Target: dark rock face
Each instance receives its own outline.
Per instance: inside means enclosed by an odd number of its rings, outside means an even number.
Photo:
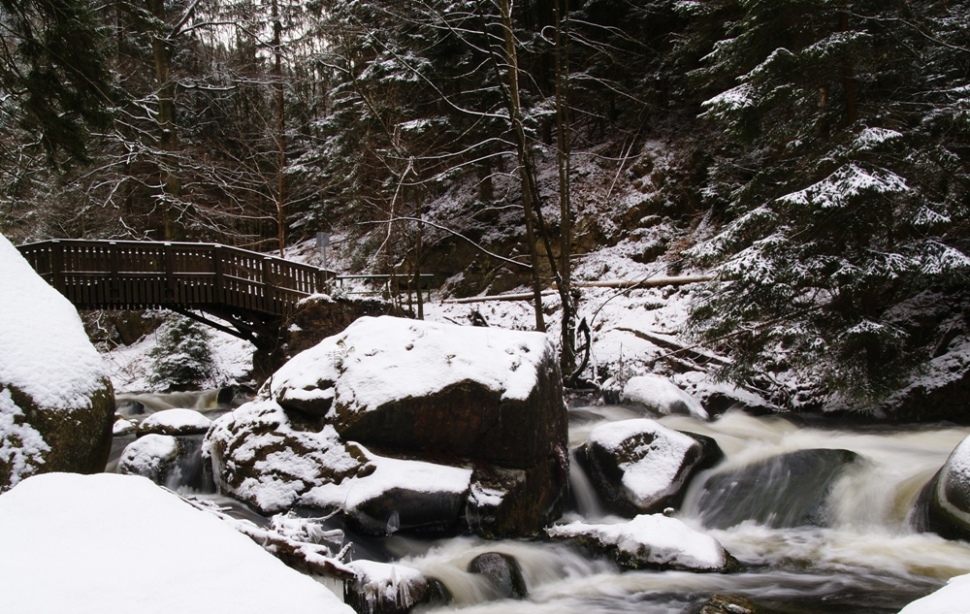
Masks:
[[[528,595],[527,587],[518,562],[514,557],[505,554],[492,552],[483,554],[476,557],[470,562],[468,568],[469,572],[479,574],[486,578],[491,586],[495,589],[500,598],[509,599],[525,599]]]
[[[95,473],[104,471],[111,448],[114,413],[114,402],[113,391],[110,381],[104,379],[93,394],[87,407],[70,411],[50,409],[38,406],[34,400],[13,386],[0,385],[0,394],[7,394],[21,413],[13,418],[14,422],[26,425],[38,433],[49,448],[40,455],[44,462],[37,462],[33,472],[40,473],[54,472]],[[14,466],[0,458],[0,492],[9,486]]]
[[[848,466],[857,461],[858,455],[851,451],[828,449],[811,449],[797,451],[777,456],[730,471],[719,472],[708,476],[694,506],[706,526],[714,528],[728,528],[749,519],[773,527],[794,527],[808,525],[825,526],[829,523],[826,514],[826,499],[834,483]]]
[[[606,425],[606,429],[627,425],[641,428],[630,428],[617,445],[608,445],[596,436],[601,429],[594,430],[587,442],[576,451],[575,458],[586,473],[605,506],[611,512],[632,518],[637,515],[661,512],[670,507],[679,507],[691,479],[701,471],[713,467],[725,457],[713,438],[668,429],[651,420],[632,420]],[[648,477],[648,482],[656,485],[654,489],[636,488],[637,478]]]
[[[284,354],[284,361],[315,345],[327,337],[338,334],[359,318],[366,316],[403,315],[392,303],[377,299],[354,300],[347,298],[333,298],[321,296],[305,300],[284,324],[282,330],[286,331]]]
[[[924,487],[916,501],[913,512],[910,517],[912,523],[917,530],[934,532],[947,539],[970,540],[970,463],[970,438],[967,438],[956,447],[944,465]]]

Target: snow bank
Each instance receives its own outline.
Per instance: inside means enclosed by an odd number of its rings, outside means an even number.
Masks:
[[[4,298],[0,303],[0,387],[12,386],[31,397],[39,407],[68,411],[90,407],[90,396],[101,388],[107,371],[102,359],[88,339],[79,316],[71,303],[41,278],[8,240],[0,234],[0,291]]]
[[[911,603],[902,609],[899,614],[965,614],[968,610],[968,603],[970,603],[970,573],[950,579],[947,585],[933,593]]]
[[[378,318],[362,317],[344,331],[299,354],[275,373],[264,389],[272,398],[303,403],[332,400],[335,406],[351,412],[365,412],[399,398],[428,396],[464,381],[477,382],[489,389],[501,392],[503,399],[525,400],[536,385],[538,368],[544,358],[554,351],[545,334],[407,320],[404,326],[400,318],[383,316]]]
[[[56,611],[77,614],[172,614],[210,614],[221,611],[236,614],[263,614],[267,612],[349,614],[354,612],[321,584],[287,567],[256,544],[216,518],[194,508],[143,478],[110,474],[83,476],[70,474],[48,474],[28,478],[0,498],[0,611],[22,614],[48,614]],[[114,570],[133,570],[137,575],[121,580]]]

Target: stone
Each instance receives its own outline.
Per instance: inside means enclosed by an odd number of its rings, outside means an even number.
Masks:
[[[177,436],[161,434],[148,434],[136,439],[125,447],[119,459],[116,471],[121,474],[146,477],[157,484],[175,490],[183,486],[199,490],[212,490],[212,480],[207,465],[202,462],[201,452],[202,436]]]
[[[524,599],[528,596],[528,592],[525,580],[518,562],[513,556],[502,553],[488,552],[475,557],[468,565],[468,572],[482,575],[495,590],[499,598],[506,599]]]
[[[709,418],[708,414],[700,402],[668,379],[662,376],[654,374],[631,377],[624,387],[621,398],[622,402],[635,405],[652,414],[661,416],[675,414],[688,415],[704,420]]]
[[[952,452],[944,465],[924,487],[918,497],[911,515],[911,522],[918,531],[931,531],[948,539],[970,540],[970,436],[959,443]]]
[[[308,442],[328,428],[327,441],[381,451],[358,455],[359,465],[351,471],[354,479],[369,477],[355,474],[369,458],[376,467],[391,460],[431,463],[450,468],[470,467],[471,479],[450,473],[444,500],[440,488],[427,505],[439,510],[451,508],[441,502],[458,492],[467,498],[456,517],[466,516],[467,528],[487,537],[532,536],[560,515],[565,502],[568,469],[566,412],[555,351],[546,335],[488,328],[465,327],[388,317],[360,319],[341,334],[328,338],[289,361],[264,384],[254,405],[265,415],[259,416],[251,409],[237,410],[210,432],[216,472],[229,489],[261,508],[285,505],[328,502],[340,480],[317,475],[285,476],[282,468],[272,480],[266,474],[265,454],[305,457],[314,446],[288,443],[286,437]],[[430,495],[425,483],[419,483],[405,496],[402,484],[377,490],[387,501],[357,499],[358,507],[341,506],[373,531],[391,521],[381,516],[398,500]],[[399,529],[419,528],[401,513]],[[459,529],[432,521],[444,534]]]
[[[35,473],[58,472],[96,473],[104,470],[111,447],[114,412],[113,390],[103,361],[85,334],[80,318],[72,305],[40,277],[5,237],[0,236],[0,312],[0,493]]]
[[[859,457],[855,452],[837,449],[805,449],[775,456],[732,469],[719,470],[707,475],[692,506],[705,526],[713,528],[728,528],[749,520],[775,528],[806,526],[828,526],[827,499],[834,484]]]
[[[636,419],[609,423],[596,427],[589,435],[586,443],[576,451],[575,458],[585,471],[604,504],[611,512],[630,517],[640,514],[661,512],[668,508],[680,506],[691,479],[701,471],[713,467],[725,457],[713,438],[676,431],[650,419]]]
[[[698,572],[723,573],[738,571],[741,565],[714,538],[690,528],[680,520],[659,514],[637,516],[628,522],[616,524],[588,524],[580,522],[550,527],[546,532],[552,538],[573,541],[594,554],[608,557],[624,570],[676,570]]]
[[[204,434],[212,424],[212,420],[197,411],[189,409],[170,409],[157,412],[148,416],[139,423],[137,427],[138,434],[142,435],[150,433],[168,435],[181,435]]]
[[[451,601],[451,595],[445,586],[437,579],[428,577],[412,568],[397,564],[389,564],[367,561],[355,561],[346,565],[354,572],[354,577],[344,583],[344,601],[360,614],[404,614],[410,612],[417,606],[430,605],[444,605]]]

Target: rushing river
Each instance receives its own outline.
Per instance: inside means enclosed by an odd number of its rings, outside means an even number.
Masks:
[[[464,537],[431,542],[396,536],[381,541],[355,540],[354,557],[398,561],[441,580],[453,594],[453,604],[424,611],[472,614],[520,614],[694,613],[714,594],[742,596],[778,614],[895,613],[907,603],[939,588],[950,577],[970,572],[970,544],[912,531],[906,517],[921,488],[943,464],[952,450],[970,432],[970,428],[935,425],[904,428],[874,427],[834,427],[824,421],[799,423],[776,417],[754,417],[733,411],[710,423],[673,415],[661,420],[667,427],[714,437],[727,456],[724,462],[692,482],[684,506],[673,515],[714,537],[745,566],[743,574],[708,574],[680,572],[621,572],[609,561],[588,558],[564,545],[538,541],[493,541]],[[706,480],[717,474],[794,451],[821,448],[850,450],[862,457],[836,481],[825,504],[826,526],[778,528],[749,521],[720,530],[703,526],[710,506],[745,506],[746,517],[765,518],[766,510],[786,507],[785,492],[795,492],[788,475],[777,475],[764,491],[771,496],[743,497],[733,492],[719,501],[703,488]],[[469,561],[486,551],[510,554],[520,563],[530,596],[524,601],[499,600],[481,576],[466,572]],[[570,447],[578,447],[598,423],[642,417],[622,407],[599,406],[570,409]],[[604,515],[585,475],[574,465],[571,479],[573,506],[564,521],[620,522],[624,520]],[[220,410],[206,397],[207,409]],[[147,413],[163,408],[146,407]]]
[[[705,476],[693,482],[683,508],[674,515],[719,540],[748,570],[737,574],[700,574],[680,572],[620,572],[608,562],[588,559],[563,546],[536,542],[487,542],[467,537],[428,544],[397,538],[387,544],[405,558],[401,561],[443,581],[456,597],[452,606],[430,610],[436,612],[460,611],[466,614],[537,614],[676,613],[695,612],[713,594],[744,596],[774,612],[811,613],[889,613],[936,589],[952,576],[970,572],[970,545],[912,531],[907,524],[907,514],[922,485],[941,467],[954,447],[970,432],[970,428],[924,426],[913,429],[837,429],[798,425],[782,418],[758,418],[734,411],[709,424],[685,417],[668,417],[661,420],[668,427],[714,437],[728,457],[713,473],[798,450],[820,448],[849,449],[863,458],[836,483],[828,500],[829,527],[772,528],[748,522],[722,530],[704,528],[697,504]],[[489,601],[488,587],[477,577],[464,571],[474,555],[495,550],[513,555],[520,562],[531,594],[527,601]],[[594,426],[604,421],[640,417],[623,408],[606,406],[572,409],[571,447],[580,445]],[[607,523],[583,474],[574,471],[572,483],[577,510],[570,515]],[[784,505],[784,500],[764,500],[763,505]]]

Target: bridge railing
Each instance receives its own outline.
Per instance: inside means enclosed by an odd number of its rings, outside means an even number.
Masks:
[[[334,272],[224,245],[171,242],[52,240],[23,245],[18,248],[39,274],[80,308],[105,309],[139,309],[164,306],[191,307],[219,305],[279,315],[287,314],[299,300],[316,292],[325,292],[335,276]]]

